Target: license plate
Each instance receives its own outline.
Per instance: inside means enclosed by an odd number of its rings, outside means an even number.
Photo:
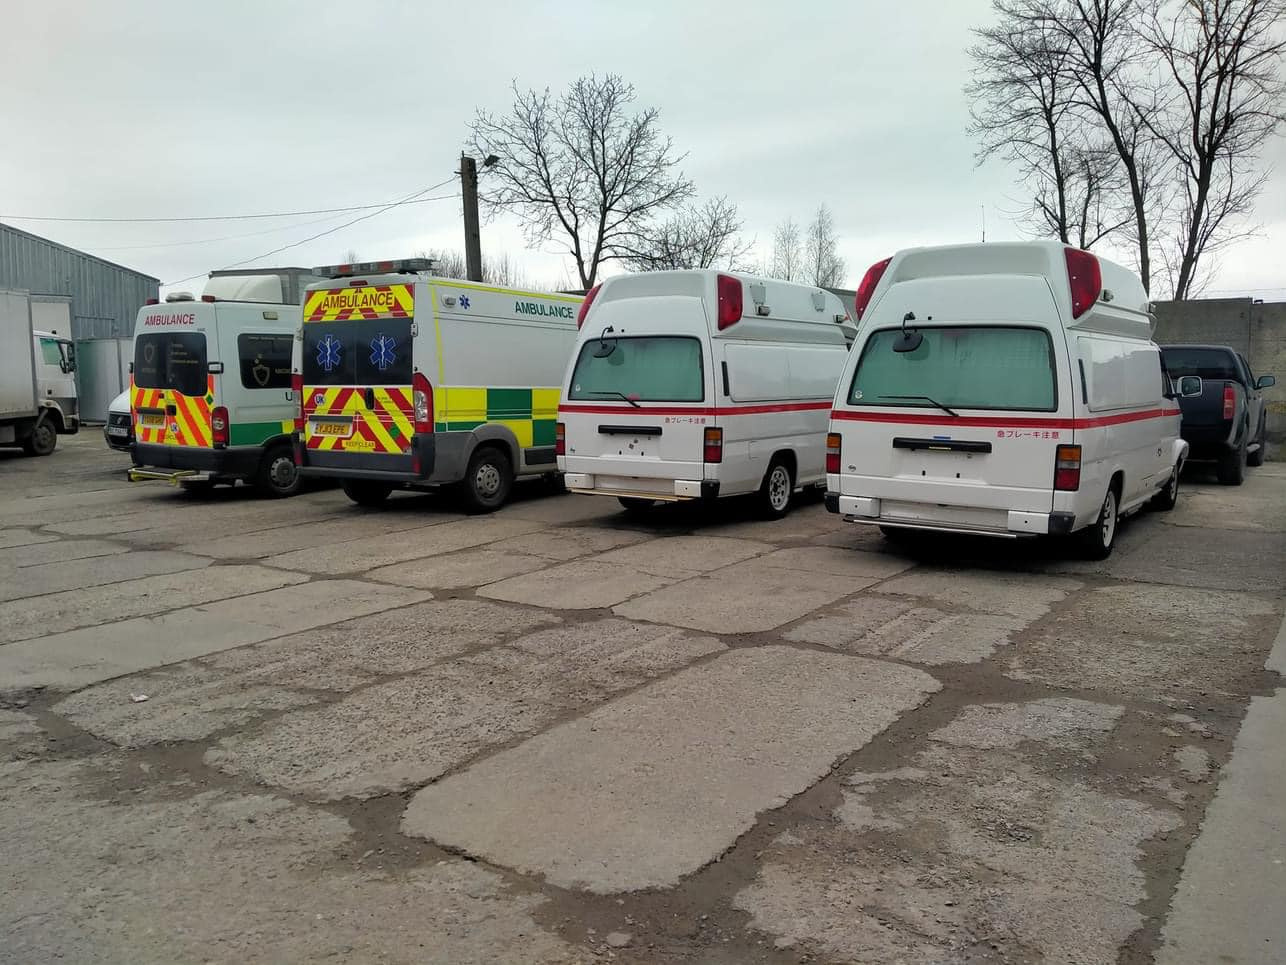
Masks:
[[[352,431],[352,424],[344,422],[329,422],[318,421],[311,423],[313,435],[333,437],[348,437]]]
[[[153,427],[163,427],[165,424],[165,418],[164,414],[150,414],[144,413],[140,415],[140,424],[144,426]]]
[[[107,431],[110,436],[119,436],[121,437],[128,436],[129,432],[128,428],[124,427],[109,427]]]

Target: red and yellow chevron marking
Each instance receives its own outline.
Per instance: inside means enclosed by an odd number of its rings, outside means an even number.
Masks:
[[[137,441],[147,444],[211,448],[212,444],[212,414],[214,391],[214,376],[207,376],[207,394],[200,397],[187,396],[174,390],[140,388],[131,380],[131,404]],[[157,415],[162,417],[160,424],[153,424]],[[175,407],[173,414],[168,411],[170,406]],[[154,417],[147,422],[143,421],[149,416]]]
[[[310,322],[412,317],[414,313],[414,294],[412,285],[388,285],[312,291],[306,295],[304,309],[304,320]]]
[[[372,388],[374,407],[368,410],[365,403],[366,387],[321,387],[304,388],[305,444],[311,450],[402,454],[409,451],[414,428],[414,406],[411,386],[380,386]],[[346,436],[319,433],[315,430],[319,424],[324,424],[326,416],[344,417],[340,421],[352,421],[352,432]]]

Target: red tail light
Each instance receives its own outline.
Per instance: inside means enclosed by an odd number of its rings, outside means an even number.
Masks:
[[[203,294],[201,297],[201,301],[205,303],[213,303],[217,300],[216,296],[207,294]]]
[[[212,442],[215,447],[226,447],[229,443],[230,430],[228,410],[220,405],[212,410]]]
[[[841,448],[842,436],[837,433],[829,433],[826,439],[825,470],[827,474],[838,474],[842,471],[840,467],[841,457]]]
[[[743,289],[741,279],[722,274],[717,276],[717,326],[719,330],[723,330],[740,321],[743,315]]]
[[[892,258],[887,258],[872,265],[867,271],[863,277],[856,292],[855,303],[855,310],[856,320],[861,320],[882,277],[891,262]]]
[[[555,438],[555,452],[556,456],[563,456],[566,454],[565,433],[565,424],[561,422],[556,423]]]
[[[588,312],[593,302],[597,296],[601,288],[601,283],[592,287],[587,293],[578,312],[577,319],[577,328],[580,329],[584,322]]]
[[[1056,458],[1054,480],[1054,488],[1058,491],[1078,491],[1081,473],[1081,447],[1077,445],[1059,445],[1056,450]]]
[[[159,298],[150,298],[145,300],[145,305],[150,306],[159,304]]]
[[[295,416],[294,425],[295,431],[303,433],[305,427],[304,410],[304,395],[303,376],[299,373],[293,373],[291,379],[291,387],[295,402]]]
[[[1072,318],[1079,318],[1097,301],[1102,291],[1102,284],[1100,264],[1096,256],[1084,250],[1072,248],[1065,248],[1065,256],[1072,301]]]
[[[1232,385],[1225,385],[1223,392],[1223,419],[1228,420],[1234,418],[1236,410],[1236,394]]]
[[[711,427],[704,429],[703,450],[703,462],[710,464],[717,464],[722,462],[722,429]]]
[[[434,399],[432,386],[425,375],[419,371],[413,374],[412,382],[414,413],[414,430],[417,434],[424,433],[432,433],[434,429]]]

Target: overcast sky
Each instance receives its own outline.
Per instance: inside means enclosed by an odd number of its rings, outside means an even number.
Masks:
[[[6,0],[8,28],[0,36],[0,116],[5,118],[5,150],[0,152],[0,215],[17,226],[158,276],[165,283],[241,261],[344,223],[356,215],[159,225],[44,223],[9,216],[174,217],[318,209],[392,200],[445,180],[445,200],[402,207],[260,261],[256,265],[335,263],[351,249],[364,259],[405,257],[422,248],[462,248],[458,186],[452,178],[475,108],[506,109],[510,84],[560,89],[581,73],[616,71],[636,86],[640,103],[660,108],[662,129],[689,155],[683,167],[703,196],[726,195],[738,205],[748,232],[767,251],[774,225],[789,215],[803,222],[821,201],[834,211],[851,288],[869,264],[905,246],[979,240],[985,215],[988,240],[1022,237],[1009,215],[1022,205],[1010,172],[998,164],[976,168],[966,126],[969,29],[989,19],[988,0],[873,2],[561,2],[307,2],[222,0],[205,4],[124,0]],[[1268,152],[1278,171],[1259,202],[1260,235],[1223,255],[1211,293],[1265,290],[1268,298],[1286,297],[1286,144],[1279,137]],[[575,274],[554,243],[530,250],[516,224],[500,219],[483,227],[484,252],[517,254],[535,280],[568,285]]]

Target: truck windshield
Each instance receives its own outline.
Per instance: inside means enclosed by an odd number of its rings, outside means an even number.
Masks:
[[[896,406],[1037,411],[1055,411],[1058,406],[1051,336],[1041,329],[997,326],[919,327],[923,340],[914,352],[896,353],[893,348],[900,336],[899,328],[874,331],[864,346],[848,396],[849,404],[864,406]]]
[[[1240,381],[1231,352],[1215,349],[1183,348],[1163,348],[1162,353],[1167,371],[1172,380],[1188,376],[1198,376],[1204,380],[1223,381]]]
[[[207,393],[207,363],[205,334],[193,332],[167,332],[142,334],[136,340],[133,378],[139,388],[174,390],[186,396],[199,397]]]
[[[605,339],[595,338],[583,344],[572,375],[569,398],[578,400],[607,399],[644,401],[701,402],[705,396],[701,344],[696,338],[677,336],[652,336],[615,338],[609,335]]]

